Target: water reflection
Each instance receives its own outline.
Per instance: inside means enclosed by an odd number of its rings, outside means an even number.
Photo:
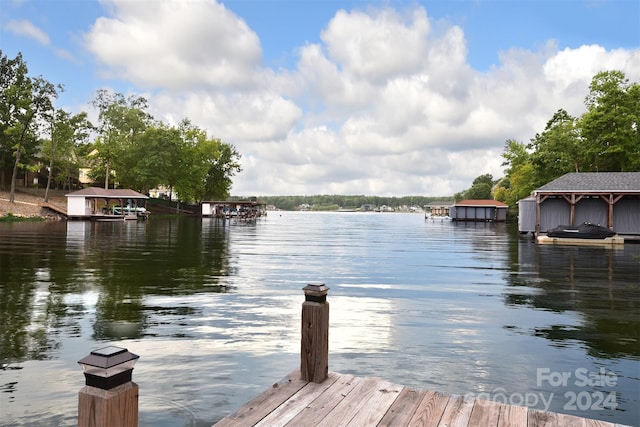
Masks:
[[[0,425],[75,425],[77,391],[83,382],[76,362],[90,350],[111,343],[125,347],[142,356],[133,376],[140,386],[141,426],[209,425],[232,411],[295,368],[299,364],[301,288],[310,281],[322,281],[330,287],[330,370],[379,377],[403,384],[451,393],[486,392],[500,388],[517,394],[533,391],[561,396],[559,390],[537,387],[536,368],[543,367],[562,372],[579,368],[615,370],[620,380],[616,389],[620,410],[571,413],[629,424],[638,417],[638,286],[640,245],[630,245],[619,251],[538,246],[519,238],[506,224],[432,223],[417,215],[284,213],[253,224],[222,224],[212,219],[162,220],[104,223],[76,222],[37,224],[0,224],[0,375],[0,405],[4,414]],[[52,371],[59,380],[43,386],[41,376]],[[563,400],[555,400],[551,409],[563,412]]]
[[[227,230],[217,224],[197,221],[103,222],[70,222],[55,223],[29,223],[3,224],[0,254],[0,360],[40,359],[50,357],[60,346],[61,334],[72,336],[79,334],[81,320],[88,312],[94,317],[92,338],[96,340],[131,339],[144,336],[149,325],[149,315],[158,309],[145,303],[145,297],[152,295],[187,295],[201,292],[216,293],[228,292],[230,287],[219,280],[231,273],[228,256]],[[196,308],[161,308],[165,313],[173,311],[184,316],[196,314]]]
[[[506,291],[505,303],[514,306],[520,305],[560,313],[567,311],[582,314],[582,321],[576,325],[559,324],[539,325],[528,333],[550,340],[554,346],[565,346],[567,341],[582,341],[588,346],[590,355],[601,358],[631,357],[640,360],[640,341],[637,334],[640,329],[640,319],[637,315],[640,310],[640,248],[631,244],[624,250],[596,247],[588,247],[541,245],[525,240],[519,240],[518,247],[520,270],[515,274],[510,275],[508,280],[511,287]]]

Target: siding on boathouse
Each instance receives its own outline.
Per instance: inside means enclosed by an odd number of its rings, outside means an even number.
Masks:
[[[640,235],[640,172],[595,172],[591,173],[568,173],[533,191],[531,197],[519,201],[519,232],[524,233],[531,232],[542,233],[561,225],[578,225],[586,222],[608,227],[620,235]]]

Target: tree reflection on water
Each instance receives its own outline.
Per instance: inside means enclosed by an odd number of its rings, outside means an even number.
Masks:
[[[551,340],[556,346],[562,346],[567,339],[584,342],[588,347],[590,355],[600,358],[614,358],[623,357],[640,358],[640,341],[638,335],[640,328],[640,284],[637,280],[640,276],[640,246],[636,252],[602,247],[541,245],[522,239],[518,243],[518,271],[508,277],[510,287],[505,296],[505,302],[509,305],[525,305],[536,309],[557,312],[573,311],[583,315],[583,321],[578,325],[553,324],[545,327],[537,327],[528,333]],[[522,287],[535,288],[536,292],[522,291]]]

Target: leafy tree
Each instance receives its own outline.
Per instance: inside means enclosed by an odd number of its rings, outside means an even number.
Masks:
[[[570,172],[607,171],[640,171],[640,85],[629,82],[621,71],[605,71],[595,75],[592,80],[589,94],[585,100],[587,111],[579,118],[572,117],[563,109],[558,110],[548,122],[543,132],[536,135],[527,146],[512,140],[507,141],[503,155],[506,175],[509,179],[509,187],[501,184],[496,189],[496,196],[513,207],[518,200],[530,194],[532,190],[558,177]]]
[[[514,139],[510,139],[505,142],[505,148],[502,156],[504,160],[501,166],[507,166],[505,172],[507,176],[525,164],[530,163],[530,154],[527,150],[527,145]]]
[[[146,194],[150,190],[166,183],[167,171],[179,167],[174,160],[179,156],[182,145],[182,140],[179,130],[162,124],[149,127],[141,134],[136,143],[127,150],[125,155],[130,159],[130,166],[118,175],[121,184]]]
[[[478,200],[491,199],[492,197],[491,193],[494,183],[492,174],[485,174],[481,175],[474,179],[472,187],[464,191],[455,194],[453,198],[457,201],[464,199],[473,199]]]
[[[205,142],[200,148],[207,163],[207,171],[204,186],[204,191],[197,200],[203,200],[204,198],[217,199],[224,199],[229,196],[230,189],[232,184],[232,177],[237,173],[241,171],[239,160],[241,156],[233,145],[227,144],[218,139],[212,139]]]
[[[485,174],[475,178],[472,184],[473,186],[482,184],[486,184],[490,187],[494,184],[493,177],[491,174]]]
[[[200,153],[199,146],[206,141],[206,132],[191,123],[188,119],[183,119],[178,128],[181,137],[180,142],[180,149],[171,156],[169,166],[165,171],[165,178],[163,184],[169,188],[172,193],[175,189],[181,199],[187,201],[196,200],[198,194],[203,192],[206,169],[206,164],[203,157]]]
[[[577,125],[577,119],[570,116],[565,110],[559,109],[548,122],[542,134],[537,134],[532,140],[530,146],[533,150],[530,161],[534,164],[537,176],[537,184],[541,185],[569,172],[581,172],[584,168],[585,158],[583,145]]]
[[[98,91],[96,97],[91,103],[99,110],[98,138],[95,145],[98,155],[104,166],[104,176],[105,188],[109,188],[109,179],[113,172],[124,173],[131,168],[131,158],[127,155],[127,147],[131,147],[145,130],[151,119],[150,115],[144,111],[147,107],[147,102],[145,98],[132,96],[125,98],[121,93],[114,93],[103,89]]]
[[[15,187],[18,170],[29,167],[37,146],[37,137],[42,117],[53,109],[52,99],[57,97],[60,86],[55,86],[41,77],[32,78],[28,76],[28,70],[20,54],[12,62],[2,56],[1,65],[3,73],[2,82],[2,94],[0,98],[2,105],[2,148],[8,149],[13,158],[13,168],[11,178],[10,202],[14,202],[15,196]]]
[[[9,134],[9,128],[15,124],[18,95],[16,86],[22,84],[27,77],[27,68],[20,53],[13,59],[9,58],[0,51],[0,169],[9,168],[13,163],[13,144]],[[1,179],[0,186],[5,187],[4,174],[0,174]]]
[[[590,92],[584,101],[588,109],[579,122],[586,145],[586,154],[591,164],[591,171],[635,171],[640,169],[640,86],[636,83],[630,84],[624,73],[620,71],[605,71],[597,74],[593,77],[590,87]]]
[[[48,196],[52,181],[54,177],[54,169],[57,165],[59,175],[62,179],[70,184],[69,180],[72,173],[76,174],[78,170],[76,148],[79,143],[86,140],[91,124],[88,120],[85,112],[74,115],[72,115],[64,110],[58,109],[47,117],[49,121],[50,131],[50,139],[43,141],[42,150],[44,158],[49,160],[47,183],[44,198],[46,203],[48,200]]]
[[[465,193],[465,199],[480,200],[492,199],[491,190],[492,192],[492,186],[484,181],[479,183],[475,184],[469,189]]]

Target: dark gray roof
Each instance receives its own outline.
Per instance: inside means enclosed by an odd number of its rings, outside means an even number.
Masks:
[[[142,194],[130,189],[106,189],[95,187],[89,187],[70,193],[66,194],[66,197],[82,197],[80,196],[97,198],[98,197],[105,198],[120,198],[143,199],[149,199],[146,195]]]
[[[640,172],[595,172],[591,173],[569,173],[560,177],[537,189],[533,192],[625,192],[640,193]]]

